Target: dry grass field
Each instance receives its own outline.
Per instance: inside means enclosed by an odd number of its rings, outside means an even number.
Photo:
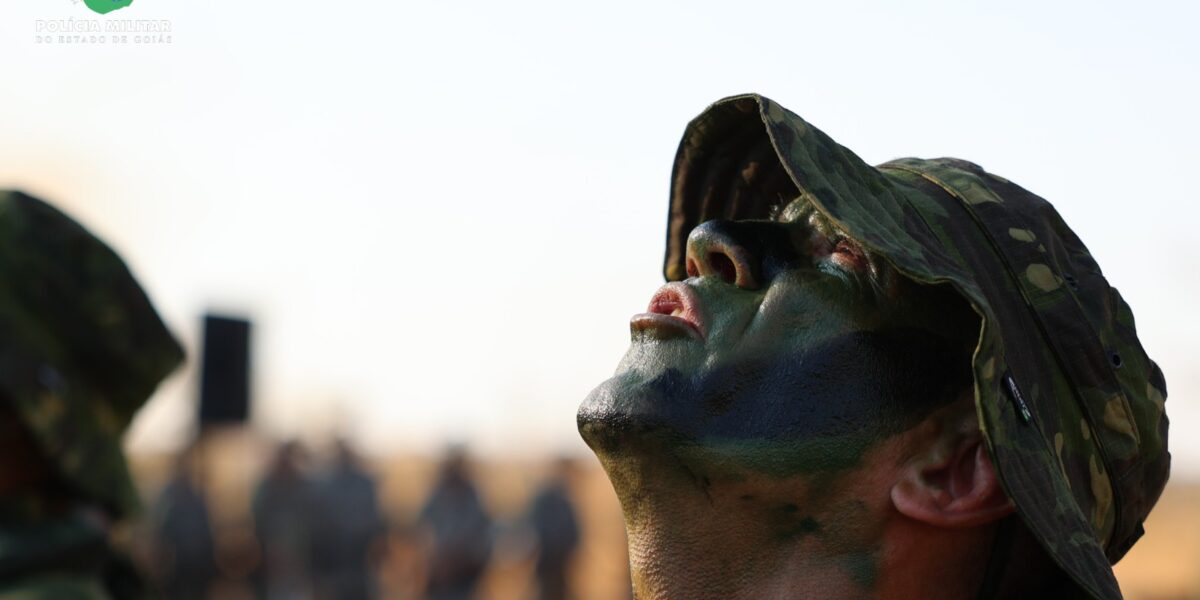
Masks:
[[[1133,600],[1200,599],[1200,482],[1181,482],[1169,483],[1163,496],[1145,524],[1146,534],[1116,567],[1116,573],[1127,598]]]
[[[1200,599],[1200,484],[1177,482],[1171,483],[1146,526],[1146,535],[1115,570],[1129,600]],[[573,480],[573,493],[582,523],[583,541],[572,576],[579,600],[611,600],[629,598],[624,535],[618,502],[597,462],[581,458]],[[533,598],[528,543],[515,526],[549,465],[543,463],[512,461],[497,462],[476,460],[473,465],[479,487],[500,530],[493,565],[483,585],[482,597],[497,600]],[[381,501],[394,527],[383,551],[379,573],[382,588],[388,598],[419,598],[422,563],[412,525],[437,471],[436,457],[414,455],[370,462],[370,468],[380,479]],[[245,541],[250,493],[262,465],[260,457],[270,455],[261,444],[244,438],[223,444],[221,452],[209,453],[206,478],[219,538],[233,545]],[[169,458],[140,456],[134,463],[148,498],[164,479]],[[220,597],[245,597],[249,590],[240,580],[248,566],[226,563],[225,568],[230,578],[221,589]]]

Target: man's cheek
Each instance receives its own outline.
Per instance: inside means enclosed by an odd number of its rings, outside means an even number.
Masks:
[[[837,350],[832,352],[802,351],[768,360],[739,363],[704,375],[692,385],[697,391],[696,409],[700,418],[698,434],[710,438],[748,439],[787,443],[820,436],[848,435],[873,426],[885,418],[881,395],[886,382],[879,381]]]

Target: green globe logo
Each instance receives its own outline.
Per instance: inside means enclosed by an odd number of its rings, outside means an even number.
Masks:
[[[96,13],[103,14],[128,6],[134,1],[132,0],[84,0],[85,4]]]

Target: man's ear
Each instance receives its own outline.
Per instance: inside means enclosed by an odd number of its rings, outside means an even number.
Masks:
[[[917,451],[903,467],[891,491],[891,499],[897,510],[910,518],[933,526],[947,528],[967,528],[994,521],[1012,513],[1015,507],[1007,497],[994,470],[977,423],[973,403],[956,402],[931,418],[926,424],[927,435],[921,437]]]

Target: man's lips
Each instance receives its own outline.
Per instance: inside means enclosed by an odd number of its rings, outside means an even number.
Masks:
[[[672,282],[659,289],[651,299],[647,312],[635,315],[631,320],[631,330],[636,333],[649,330],[668,334],[680,332],[702,341],[706,335],[705,323],[699,308],[699,302],[693,290],[681,282]]]

